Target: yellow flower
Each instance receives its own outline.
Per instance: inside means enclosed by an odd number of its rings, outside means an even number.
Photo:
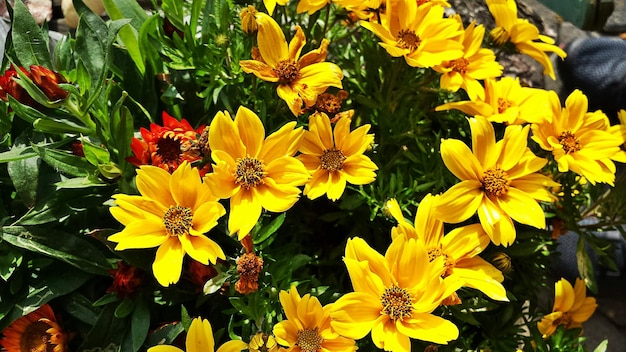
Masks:
[[[494,300],[508,301],[505,288],[501,284],[504,278],[501,272],[492,265],[478,255],[489,245],[490,239],[479,224],[470,225],[456,228],[444,236],[443,223],[434,216],[435,203],[438,197],[428,194],[420,203],[415,218],[414,225],[404,219],[400,206],[395,199],[388,201],[386,206],[398,223],[392,230],[392,238],[399,236],[405,239],[414,238],[424,242],[429,254],[429,258],[433,260],[438,257],[443,257],[446,270],[442,276],[445,277],[455,273],[464,281],[464,285],[481,291]]]
[[[481,48],[485,30],[483,25],[476,26],[473,21],[464,31],[459,40],[463,45],[463,54],[461,57],[445,61],[440,65],[433,66],[433,69],[442,74],[440,81],[440,87],[455,92],[460,88],[464,89],[471,100],[479,99],[484,100],[485,96],[484,88],[478,80],[499,77],[502,73],[503,67],[497,63],[495,55],[490,49],[485,48]],[[457,14],[454,18],[458,21],[460,26],[462,26],[461,18]]]
[[[386,5],[386,0],[332,0],[333,4],[343,7],[347,11],[354,14],[358,19],[363,20],[376,20],[379,12],[383,13]]]
[[[331,317],[331,325],[340,335],[359,340],[371,332],[372,340],[377,347],[387,351],[402,352],[411,350],[410,338],[442,344],[458,338],[459,330],[452,322],[431,314],[445,298],[454,293],[463,283],[456,274],[441,278],[445,270],[443,257],[439,257],[432,261],[429,260],[428,252],[423,243],[412,238],[406,240],[399,237],[392,241],[384,256],[374,250],[362,238],[353,238],[348,240],[344,259],[354,290],[338,299],[332,306]]]
[[[544,338],[551,336],[561,324],[565,329],[578,328],[582,327],[582,323],[588,320],[593,314],[597,306],[595,298],[591,297],[586,297],[586,288],[583,280],[577,278],[574,287],[566,280],[562,279],[555,283],[555,298],[552,313],[545,316],[537,325]]]
[[[201,182],[198,170],[185,161],[171,174],[161,168],[144,165],[137,172],[136,181],[140,196],[121,194],[114,195],[116,206],[110,208],[111,214],[126,227],[120,232],[109,236],[108,240],[117,243],[115,250],[158,247],[152,268],[156,279],[163,287],[179,281],[181,273],[183,260],[186,253],[195,260],[204,264],[215,263],[217,258],[225,259],[225,255],[218,244],[204,235],[216,225],[219,218],[225,214],[225,210],[207,186]]]
[[[286,319],[276,324],[273,329],[273,333],[278,344],[289,348],[287,350],[281,349],[281,351],[300,352],[330,351],[339,352],[356,351],[357,348],[354,340],[343,337],[336,333],[331,327],[330,313],[331,305],[327,305],[323,307],[317,298],[306,293],[302,298],[294,286],[287,292],[282,290],[279,295],[280,301],[284,311]]]
[[[260,55],[259,59],[239,61],[243,72],[252,73],[263,80],[278,83],[277,92],[280,98],[286,102],[294,115],[298,116],[302,111],[303,104],[309,107],[315,104],[317,96],[325,91],[329,86],[342,88],[343,73],[337,65],[324,61],[327,55],[328,39],[323,39],[319,48],[300,57],[301,51],[306,42],[304,34],[300,27],[296,25],[296,33],[288,45],[280,26],[269,16],[259,12],[256,16],[258,28],[258,50]]]
[[[215,343],[211,325],[209,320],[198,318],[193,319],[186,337],[186,352],[215,352]],[[239,352],[248,348],[247,344],[240,340],[231,340],[218,348],[216,352]],[[148,352],[182,352],[182,350],[176,347],[167,345],[158,345],[148,349]]]
[[[373,182],[376,176],[375,171],[379,168],[363,153],[373,142],[374,138],[373,134],[367,134],[371,125],[364,125],[351,132],[350,127],[351,120],[345,117],[338,120],[333,131],[328,115],[321,113],[314,113],[309,119],[309,131],[305,131],[300,150],[302,154],[298,156],[312,175],[311,180],[305,185],[304,194],[311,199],[315,199],[325,194],[334,201],[340,198],[344,191],[347,183],[361,185]]]
[[[529,56],[540,63],[544,68],[544,74],[548,74],[553,79],[555,79],[554,69],[551,61],[545,52],[553,52],[563,60],[567,55],[562,49],[555,45],[555,41],[550,37],[540,34],[538,29],[527,20],[518,18],[516,2],[513,0],[486,0],[488,7],[496,22],[496,26],[490,33],[492,40],[498,45],[502,46],[508,43],[512,43],[518,51]]]
[[[251,339],[249,346],[249,352],[278,352],[278,345],[274,336],[265,334],[260,332],[254,335]]]
[[[209,133],[209,143],[214,164],[212,173],[205,175],[205,181],[220,199],[230,198],[230,209],[228,223],[228,228],[231,235],[238,232],[238,240],[243,239],[252,229],[258,220],[263,209],[275,212],[285,212],[298,200],[300,192],[299,186],[304,185],[309,177],[309,173],[301,162],[293,156],[297,151],[303,134],[302,128],[295,128],[296,122],[289,122],[265,139],[265,130],[263,124],[255,113],[244,107],[239,107],[233,122],[228,112],[218,112],[211,122]]]
[[[331,3],[331,0],[300,0],[297,6],[296,10],[298,14],[306,12],[311,15],[323,8]]]
[[[520,85],[519,80],[509,77],[505,77],[497,81],[493,79],[487,79],[484,81],[485,87],[485,94],[484,98],[477,97],[477,99],[470,101],[453,102],[441,105],[436,108],[436,111],[440,111],[452,109],[457,109],[471,116],[475,116],[479,115],[485,117],[492,122],[504,123],[508,124],[539,123],[545,120],[550,121],[552,116],[550,110],[549,99],[546,91],[542,89],[523,87]]]
[[[625,142],[618,133],[613,133],[608,130],[610,124],[606,115],[600,111],[588,112],[588,99],[580,90],[576,90],[568,96],[563,109],[556,93],[550,92],[551,111],[553,115],[552,121],[532,125],[533,134],[532,138],[545,150],[551,151],[557,164],[560,172],[573,171],[585,177],[591,183],[601,182],[613,185],[615,177],[616,167],[612,160],[620,151],[620,146]]]
[[[383,41],[379,44],[393,57],[404,57],[408,65],[416,67],[432,67],[440,64],[444,61],[461,57],[463,53],[463,45],[454,39],[462,32],[457,22],[452,19],[444,18],[444,7],[435,5],[418,7],[415,1],[401,1],[393,8],[390,2],[387,7],[382,24],[374,22],[361,22],[362,26],[371,31]]]
[[[269,15],[272,15],[276,5],[285,6],[289,0],[263,0],[264,5]]]
[[[67,343],[68,337],[58,323],[53,310],[47,303],[40,307],[40,308],[17,319],[2,331],[3,336],[0,340],[0,347],[2,347],[2,351],[11,352],[34,351],[64,352],[68,351]]]
[[[453,186],[444,193],[437,202],[436,214],[443,222],[456,223],[464,221],[477,212],[481,224],[494,244],[508,246],[515,240],[516,234],[512,219],[520,223],[540,228],[545,228],[545,216],[543,210],[537,201],[551,202],[556,198],[545,188],[559,186],[554,181],[538,172],[548,161],[535,156],[526,145],[530,126],[507,126],[503,139],[496,143],[493,125],[486,119],[480,116],[469,120],[472,137],[472,151],[460,140],[449,139],[441,141],[441,155],[446,166],[461,182]]]
[[[253,34],[257,32],[258,28],[256,17],[258,12],[253,5],[249,5],[240,11],[240,18],[243,32],[247,34]]]

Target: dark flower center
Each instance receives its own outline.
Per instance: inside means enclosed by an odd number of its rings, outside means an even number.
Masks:
[[[161,157],[164,163],[180,162],[181,153],[181,143],[179,140],[169,137],[165,137],[163,138],[159,138],[156,144],[156,154]]]
[[[494,167],[489,169],[485,172],[481,181],[483,188],[484,192],[490,196],[492,195],[498,197],[504,195],[508,192],[510,181],[506,172],[498,167]]]
[[[262,183],[264,178],[266,174],[264,170],[263,163],[257,159],[247,156],[244,158],[237,159],[237,163],[235,173],[235,181],[245,189],[247,190],[258,185]]]
[[[323,338],[319,335],[317,326],[313,329],[306,328],[298,331],[298,335],[296,343],[297,346],[301,348],[299,349],[304,352],[315,352],[320,349],[323,341]]]
[[[581,148],[579,139],[572,133],[569,131],[564,131],[559,137],[559,142],[563,147],[563,149],[567,155],[568,154],[574,153],[580,150]]]
[[[410,294],[405,289],[395,286],[386,289],[381,297],[381,301],[383,308],[382,312],[390,317],[394,321],[398,320],[402,321],[406,317],[410,317],[412,314],[413,308]]]
[[[450,66],[452,70],[461,74],[466,74],[468,65],[469,65],[469,61],[465,58],[460,58],[458,59],[453,60],[450,62]]]
[[[339,150],[333,147],[333,148],[325,150],[323,154],[319,157],[321,162],[321,168],[331,172],[342,170],[344,161],[346,160],[346,156]]]
[[[46,331],[52,327],[44,321],[36,321],[28,325],[20,337],[20,351],[47,352],[53,352],[53,350],[56,345],[52,344],[50,340],[51,335]]]
[[[397,37],[398,41],[397,42],[397,46],[403,49],[408,49],[414,51],[420,46],[421,40],[413,30],[409,30],[403,29],[398,33]]]
[[[502,98],[498,98],[497,105],[499,114],[503,113],[509,108],[513,105],[513,104],[506,100]]]
[[[175,206],[171,206],[166,212],[163,217],[163,222],[165,226],[167,233],[171,236],[178,236],[188,234],[189,230],[192,226],[192,222],[193,218],[192,209],[178,205]]]
[[[299,68],[296,63],[290,60],[282,60],[277,63],[275,68],[273,70],[279,79],[279,83],[284,84],[290,84],[297,80],[300,76],[300,72]]]

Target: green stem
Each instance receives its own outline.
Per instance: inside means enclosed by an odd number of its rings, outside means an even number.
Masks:
[[[72,100],[69,99],[65,101],[64,106],[70,113],[81,121],[81,122],[94,131],[96,130],[96,124],[91,118],[89,114],[85,112],[82,112],[79,108]]]

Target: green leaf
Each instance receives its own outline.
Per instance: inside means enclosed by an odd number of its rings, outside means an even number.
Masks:
[[[17,116],[28,122],[32,124],[36,119],[41,118],[45,118],[46,115],[35,109],[29,106],[25,105],[21,103],[10,95],[7,95],[8,100],[11,107],[14,111]]]
[[[55,46],[53,53],[53,62],[55,70],[62,72],[69,72],[74,66],[73,58],[72,41],[71,35],[68,33],[59,40]]]
[[[143,300],[138,300],[132,315],[131,322],[131,328],[133,351],[138,351],[141,347],[147,336],[150,325],[150,312],[148,302]]]
[[[181,305],[181,324],[183,327],[185,331],[189,331],[190,326],[192,321],[192,319],[188,313],[188,312],[184,305]]]
[[[75,7],[80,17],[79,23],[76,30],[75,51],[75,56],[79,62],[83,65],[88,74],[91,88],[88,105],[90,105],[97,97],[104,84],[106,68],[106,63],[107,49],[105,40],[108,36],[108,29],[105,22],[82,3],[82,1],[76,0]]]
[[[21,264],[23,260],[22,252],[11,246],[1,243],[0,244],[0,276],[4,281],[8,281],[9,279],[15,271]]]
[[[266,226],[262,228],[259,232],[254,238],[253,242],[255,245],[263,242],[270,236],[276,232],[282,225],[285,219],[286,215],[285,213],[281,213],[279,216],[274,219]]]
[[[185,27],[184,20],[183,6],[183,2],[178,0],[163,0],[162,5],[162,9],[165,15],[176,28],[181,29]]]
[[[109,292],[92,304],[95,307],[102,306],[106,305],[110,303],[119,301],[119,299],[116,294],[117,293],[111,292]]]
[[[121,40],[140,73],[145,74],[145,60],[139,46],[138,33],[141,27],[148,17],[145,11],[139,6],[137,2],[131,1],[108,0],[104,0],[103,3],[109,17],[113,20],[120,20],[127,21],[128,25],[122,27],[119,31],[119,36]]]
[[[88,240],[88,237],[59,231],[43,227],[7,226],[1,228],[1,238],[14,246],[54,258],[72,265],[86,272],[101,275],[108,275],[108,271],[111,267],[107,258],[97,246]]]
[[[164,325],[158,328],[149,335],[146,341],[146,346],[151,347],[162,344],[169,344],[173,342],[179,334],[185,331],[181,323],[173,323]]]
[[[94,130],[81,124],[76,123],[71,121],[63,120],[52,119],[48,117],[44,119],[38,119],[33,122],[33,127],[38,131],[56,134],[62,134],[66,133],[73,134],[92,134]]]
[[[110,155],[108,150],[104,148],[98,146],[90,142],[85,138],[81,138],[81,142],[82,144],[85,157],[92,165],[97,166],[100,164],[108,163],[110,160]]]
[[[35,152],[40,156],[42,160],[55,169],[73,176],[86,176],[93,172],[97,169],[96,166],[90,164],[85,158],[73,155],[69,152],[41,147],[34,144],[32,146]]]
[[[64,299],[64,311],[69,314],[83,322],[93,326],[96,322],[101,309],[96,307],[88,298],[78,292],[74,292]]]
[[[61,176],[62,180],[54,184],[57,188],[62,189],[79,189],[83,188],[96,187],[109,186],[109,184],[103,182],[96,177],[87,176],[87,177],[66,178]]]
[[[594,293],[597,293],[597,285],[594,274],[594,270],[593,265],[589,256],[586,249],[585,243],[584,236],[580,236],[578,240],[576,252],[576,260],[579,273],[581,277],[585,282],[587,287]]]
[[[39,173],[39,167],[41,159],[37,157],[29,158],[8,162],[7,167],[8,173],[15,188],[20,198],[28,208],[35,206],[37,198],[37,192]]]
[[[603,340],[594,350],[593,352],[606,352],[608,348],[608,340]]]
[[[39,27],[28,9],[21,0],[14,2],[14,13],[12,33],[13,47],[20,65],[27,68],[33,65],[38,65],[50,68],[52,67],[47,38],[46,39],[40,27]]]
[[[109,351],[120,351],[119,347],[120,347],[124,336],[128,330],[129,326],[129,322],[126,320],[122,320],[115,317],[114,313],[115,307],[112,305],[108,305],[103,308],[96,322],[84,339],[83,343],[79,346],[78,351],[84,351],[88,349],[92,349],[96,351],[104,350]]]
[[[122,318],[128,316],[133,310],[135,306],[135,301],[134,301],[128,297],[125,297],[119,304],[115,310],[114,315],[118,318]]]

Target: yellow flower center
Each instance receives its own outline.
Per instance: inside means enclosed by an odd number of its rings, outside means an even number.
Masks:
[[[513,104],[506,100],[502,98],[498,98],[497,105],[499,115],[500,114],[504,113],[507,109],[511,107]]]
[[[165,163],[177,162],[180,161],[181,153],[181,141],[177,139],[168,136],[163,138],[159,138],[156,143],[156,154],[161,157],[162,161]]]
[[[484,192],[490,196],[494,196],[498,197],[507,194],[509,186],[511,181],[508,178],[508,174],[503,170],[498,167],[494,167],[486,170],[481,181],[483,188]]]
[[[450,68],[454,71],[464,75],[465,73],[466,75],[468,64],[469,66],[469,61],[465,58],[461,58],[453,60],[450,63]]]
[[[346,160],[346,156],[339,150],[333,147],[333,148],[325,150],[323,154],[319,157],[321,162],[321,168],[331,172],[342,170],[344,161]]]
[[[403,49],[408,49],[414,51],[420,46],[421,40],[413,30],[408,30],[404,29],[399,32],[397,36],[398,40],[397,42],[397,46]]]
[[[553,326],[563,325],[565,329],[569,328],[572,322],[572,318],[569,312],[563,312],[561,316],[553,321]]]
[[[503,46],[505,43],[509,41],[510,36],[508,32],[502,27],[496,27],[490,32],[490,36],[494,43],[499,46]]]
[[[568,154],[574,153],[580,150],[581,148],[579,139],[572,133],[569,131],[563,131],[559,137],[559,142],[563,147],[563,149],[567,155]]]
[[[273,69],[274,73],[279,77],[279,83],[284,84],[290,84],[295,81],[300,77],[300,72],[299,68],[296,63],[290,60],[282,60],[277,63],[275,68]]]
[[[246,156],[245,158],[241,158],[237,159],[237,163],[235,173],[235,182],[242,186],[244,189],[248,190],[253,187],[255,187],[263,182],[263,179],[266,175],[263,163],[257,159]]]
[[[402,321],[406,317],[410,317],[412,314],[413,308],[410,294],[405,289],[395,286],[386,289],[381,297],[381,301],[383,308],[382,313],[386,314],[394,321],[398,320]]]
[[[192,209],[178,205],[175,206],[171,206],[166,212],[163,217],[163,222],[165,226],[167,233],[171,236],[179,236],[184,235],[189,233],[189,228],[191,228],[193,218]]]
[[[441,248],[433,247],[428,250],[429,261],[431,262],[438,258],[438,257],[443,256],[445,260],[444,265],[446,269],[442,275],[440,275],[444,278],[452,274],[452,271],[455,266],[455,262],[445,253],[443,252]]]
[[[317,326],[313,329],[308,329],[306,328],[298,331],[298,335],[296,343],[297,346],[301,348],[299,349],[304,352],[315,352],[320,349],[323,341],[323,338],[319,335]]]
[[[50,337],[52,336],[46,331],[52,327],[44,321],[37,321],[28,325],[20,337],[20,351],[37,352],[52,352],[56,345],[51,343]]]

